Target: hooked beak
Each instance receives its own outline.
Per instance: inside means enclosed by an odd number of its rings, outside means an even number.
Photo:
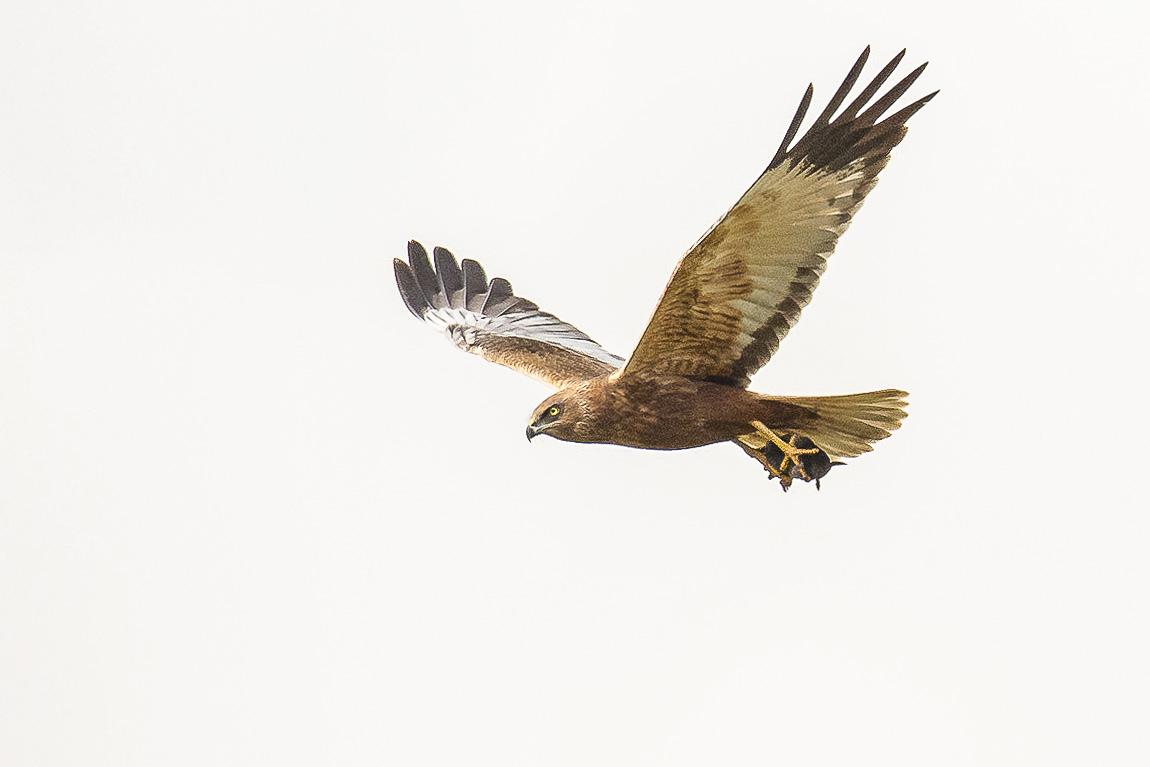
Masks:
[[[538,434],[540,430],[533,424],[529,424],[526,428],[526,437],[529,442]]]

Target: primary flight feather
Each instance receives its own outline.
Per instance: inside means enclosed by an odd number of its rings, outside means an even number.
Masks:
[[[394,260],[398,291],[411,312],[442,332],[460,348],[522,372],[560,389],[536,408],[527,430],[528,438],[543,434],[567,441],[614,444],[651,449],[682,449],[732,440],[787,489],[795,478],[817,482],[841,459],[860,455],[899,426],[905,415],[905,391],[889,390],[844,396],[776,397],[747,391],[750,377],[769,360],[810,299],[831,253],[907,130],[906,121],[936,94],[937,90],[882,118],[923,72],[924,63],[874,100],[906,52],[893,58],[842,111],[870,53],[867,47],[811,127],[795,141],[814,94],[809,86],[776,154],[762,174],[730,210],[680,261],[631,357],[616,356],[577,329],[516,294],[504,278],[489,281],[479,263],[465,258],[460,265],[446,249],[434,248],[433,262],[419,242],[408,243],[408,261]]]

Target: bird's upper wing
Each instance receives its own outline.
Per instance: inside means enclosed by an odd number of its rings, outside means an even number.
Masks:
[[[411,313],[441,331],[458,347],[557,387],[608,374],[622,365],[624,360],[606,350],[580,330],[539,309],[535,303],[514,295],[511,284],[503,278],[495,278],[488,283],[483,268],[476,262],[465,258],[460,266],[448,250],[434,248],[434,270],[423,246],[412,240],[408,245],[408,263],[395,258],[394,269],[400,294]]]
[[[789,147],[812,100],[813,85],[808,88],[779,149],[766,170],[736,204],[681,260],[624,370],[672,374],[746,386],[751,375],[768,361],[807,303],[838,240],[889,160],[889,153],[906,134],[905,122],[936,94],[932,92],[881,121],[877,121],[915,81],[927,64],[918,67],[873,103],[869,103],[895,69],[906,51],[898,54],[837,117],[833,117],[857,81],[870,51],[865,49],[834,96],[803,137]]]

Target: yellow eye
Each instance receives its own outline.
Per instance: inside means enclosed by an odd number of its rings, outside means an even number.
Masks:
[[[560,411],[559,407],[553,406],[548,409],[547,414],[552,417],[559,415]]]

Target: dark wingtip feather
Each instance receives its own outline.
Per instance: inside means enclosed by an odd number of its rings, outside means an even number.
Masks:
[[[923,63],[900,81],[861,115],[857,119],[867,124],[875,122],[914,83],[926,68],[927,63]]]
[[[439,285],[449,306],[456,306],[461,303],[455,299],[455,293],[463,291],[463,280],[461,271],[455,258],[451,252],[441,247],[434,247],[433,252],[436,273]]]
[[[506,313],[534,311],[539,309],[536,303],[515,295],[511,283],[502,277],[496,277],[491,280],[489,288],[483,302],[482,313],[489,316],[500,316]]]
[[[887,81],[906,55],[905,48],[893,57],[848,106],[835,118],[835,113],[846,99],[857,82],[869,58],[871,48],[868,44],[863,50],[830,100],[795,147],[790,147],[809,108],[813,95],[813,84],[808,87],[776,153],[768,165],[768,170],[780,166],[794,150],[796,157],[811,149],[811,143],[821,136],[841,130],[850,131],[869,126],[911,86],[927,65],[922,65],[908,75],[861,115],[858,114]],[[911,115],[913,111],[906,114],[903,120]]]
[[[781,155],[776,156],[769,168],[777,167],[788,161],[809,163],[811,167],[834,170],[866,157],[872,177],[881,169],[890,151],[906,133],[905,122],[935,94],[923,98],[876,123],[915,82],[926,67],[925,63],[916,68],[868,106],[867,102],[878,93],[905,56],[905,49],[887,63],[862,91],[832,122],[828,119],[842,103],[862,72],[860,64],[865,63],[868,49],[855,63],[823,113],[795,143]]]
[[[768,169],[774,168],[785,158],[790,143],[796,136],[801,123],[806,114],[813,97],[814,87],[812,82],[806,90],[798,108],[773,159],[768,166]]]
[[[408,242],[408,258],[412,273],[428,304],[437,308],[442,308],[446,305],[444,299],[440,293],[440,288],[438,280],[430,263],[427,252],[422,245],[414,240]]]
[[[814,122],[812,129],[828,124],[831,117],[848,95],[861,73],[869,57],[870,49],[869,44],[858,58],[839,88],[832,97],[827,106]]]
[[[408,263],[394,258],[394,266],[397,284],[402,297],[409,310],[422,319],[428,310],[449,308],[464,309],[490,316],[498,316],[505,313],[535,311],[539,308],[535,303],[515,295],[511,283],[502,277],[492,278],[489,284],[482,265],[471,259],[464,259],[459,263],[447,248],[433,247],[434,268],[425,248],[418,241],[412,240],[408,244]]]
[[[896,125],[903,124],[912,116],[937,95],[941,91],[937,90],[900,110],[884,120],[883,124],[889,122]]]
[[[419,319],[423,319],[424,314],[430,307],[426,297],[420,286],[412,269],[408,264],[397,257],[393,262],[394,270],[398,289],[405,304],[411,313]]]
[[[858,113],[889,78],[906,54],[905,47],[881,70],[863,90],[857,98],[840,114],[837,121],[853,119]]]
[[[514,298],[514,294],[512,286],[510,282],[504,278],[497,277],[491,280],[481,311],[485,314],[495,316],[499,314],[498,309],[502,303]]]
[[[466,308],[472,311],[481,311],[488,288],[486,276],[482,266],[477,262],[471,259],[463,259],[461,263],[463,278],[463,288],[464,304]]]

